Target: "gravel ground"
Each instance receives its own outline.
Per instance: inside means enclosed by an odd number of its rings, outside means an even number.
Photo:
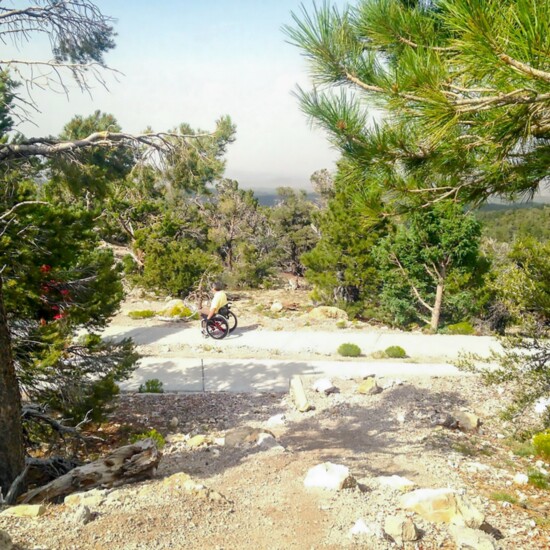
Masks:
[[[110,421],[140,432],[154,428],[169,438],[155,479],[109,491],[103,502],[90,507],[94,517],[87,525],[75,520],[75,511],[62,504],[49,504],[46,515],[33,519],[0,517],[0,529],[6,530],[20,549],[157,549],[172,548],[213,549],[281,549],[398,548],[381,533],[385,518],[404,511],[399,508],[400,493],[379,487],[376,476],[400,475],[412,480],[420,488],[450,487],[459,490],[487,517],[482,529],[493,534],[499,549],[550,548],[548,492],[528,485],[517,486],[513,481],[515,475],[537,467],[535,458],[514,456],[506,443],[515,426],[503,424],[497,415],[506,394],[483,386],[474,379],[416,378],[388,387],[380,394],[369,396],[356,394],[358,381],[333,379],[340,392],[326,396],[312,391],[311,380],[305,379],[308,397],[316,409],[305,413],[297,413],[288,394],[131,394],[121,396]],[[355,488],[334,492],[305,488],[303,482],[309,468],[326,461],[346,465],[359,483]],[[408,513],[421,531],[422,539],[406,548],[456,548],[446,525],[427,522],[415,514]],[[484,424],[473,434],[432,425],[434,415],[459,409],[476,413]],[[245,426],[254,439],[257,431],[271,431],[279,445],[271,448],[245,442],[235,446],[234,437]],[[182,471],[208,489],[184,490],[175,480]],[[359,518],[372,527],[372,534],[353,538],[349,532]],[[195,448],[188,443],[193,435],[206,435],[206,443]],[[284,413],[285,424],[273,425],[267,419]],[[390,386],[392,381],[381,379],[379,384]]]

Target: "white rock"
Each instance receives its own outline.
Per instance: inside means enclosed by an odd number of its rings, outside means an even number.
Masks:
[[[405,491],[415,486],[415,483],[404,477],[396,475],[390,476],[380,476],[375,478],[375,480],[379,485],[398,491]]]
[[[515,484],[520,485],[526,485],[529,481],[529,479],[527,475],[522,473],[519,473],[514,476],[513,481]]]
[[[266,425],[269,427],[273,427],[285,425],[286,421],[286,415],[284,414],[279,414],[271,417],[266,421]]]
[[[362,518],[357,520],[353,527],[349,530],[348,535],[351,538],[367,537],[376,538],[381,540],[384,539],[384,534],[383,530],[381,526],[373,522],[366,523]]]
[[[337,491],[346,488],[353,487],[356,483],[355,479],[350,475],[349,470],[346,466],[328,462],[317,465],[309,470],[304,481],[305,486]]]
[[[464,469],[469,472],[475,473],[480,472],[486,472],[491,470],[491,467],[488,466],[484,464],[477,462],[472,462],[465,464]]]
[[[371,528],[367,525],[363,519],[358,519],[349,532],[350,537],[365,535],[372,535],[373,533]]]
[[[70,520],[75,523],[85,525],[93,520],[93,515],[88,507],[89,506],[82,505],[77,507]]]
[[[333,384],[331,380],[326,378],[322,378],[324,379],[319,379],[314,382],[312,386],[314,390],[319,393],[323,393],[326,395],[337,392],[337,388]]]
[[[283,304],[281,302],[275,301],[271,306],[270,310],[272,311],[270,312],[276,313],[281,312],[284,308]]]
[[[495,539],[488,534],[482,531],[462,526],[450,525],[449,531],[455,542],[457,549],[494,550],[497,550],[498,545]]]
[[[257,441],[257,445],[262,447],[269,448],[277,446],[278,444],[274,436],[268,433],[259,433]]]

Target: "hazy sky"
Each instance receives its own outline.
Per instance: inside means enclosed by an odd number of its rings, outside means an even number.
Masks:
[[[117,48],[106,56],[108,64],[125,74],[116,80],[107,75],[109,92],[97,86],[91,97],[76,90],[68,97],[35,91],[35,98],[43,112],[33,118],[38,127],[23,126],[26,135],[57,134],[74,114],[88,115],[96,109],[114,114],[125,131],[138,132],[149,126],[162,131],[183,122],[205,129],[213,129],[216,118],[229,114],[237,127],[236,141],[229,149],[226,175],[238,180],[243,187],[267,188],[282,185],[308,188],[310,174],[320,168],[333,168],[336,155],[321,132],[310,128],[291,93],[297,83],[309,87],[304,61],[298,49],[286,43],[280,26],[291,21],[291,11],[300,11],[301,0],[161,0],[154,3],[149,0],[99,0],[95,3],[107,14],[116,18]],[[32,47],[23,49],[21,53],[32,53]]]

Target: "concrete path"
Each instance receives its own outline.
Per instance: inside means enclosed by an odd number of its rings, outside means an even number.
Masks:
[[[143,357],[132,377],[121,385],[122,391],[136,391],[146,380],[155,378],[161,380],[166,391],[189,392],[213,391],[248,392],[287,391],[292,376],[297,375],[342,378],[358,378],[373,374],[377,377],[407,379],[422,376],[464,376],[465,374],[449,364],[418,364],[387,361],[372,362],[318,361],[292,361],[235,359],[234,360],[168,358],[166,357]]]
[[[461,351],[466,351],[487,356],[492,348],[500,350],[498,342],[492,337],[435,335],[374,330],[301,331],[279,331],[261,330],[254,326],[239,328],[232,334],[220,341],[203,338],[196,324],[168,323],[147,327],[123,326],[118,325],[107,328],[103,335],[117,339],[132,337],[137,345],[157,346],[166,347],[184,345],[195,347],[207,344],[212,347],[220,347],[224,349],[248,349],[260,352],[313,353],[324,355],[333,355],[341,343],[356,343],[360,348],[365,356],[393,345],[398,345],[405,349],[408,355],[414,359],[445,362],[455,360]]]
[[[223,340],[203,339],[197,324],[171,322],[166,324],[141,327],[120,325],[108,327],[104,336],[116,339],[131,337],[138,346],[147,346],[146,353],[131,379],[122,384],[122,390],[135,390],[146,380],[156,378],[162,381],[166,391],[226,391],[243,392],[286,391],[292,376],[297,374],[336,377],[359,377],[369,374],[404,379],[416,376],[464,376],[450,363],[465,351],[487,356],[492,348],[501,349],[497,341],[489,337],[433,335],[376,330],[296,331],[282,331],[262,330],[255,326],[240,327]],[[185,356],[185,347],[192,348],[196,356],[203,347],[208,346],[210,350],[231,350],[231,357],[252,355],[258,359],[235,359],[213,358],[189,358]],[[367,357],[374,352],[383,350],[392,345],[402,346],[408,354],[409,362],[386,360],[375,360]],[[356,343],[365,357],[364,362],[335,360],[336,349],[343,343]],[[312,361],[276,359],[282,352],[288,354],[312,355]],[[323,355],[330,356],[331,360],[318,360]]]

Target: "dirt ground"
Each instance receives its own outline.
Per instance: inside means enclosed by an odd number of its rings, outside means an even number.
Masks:
[[[239,549],[333,549],[348,548],[387,549],[400,547],[383,533],[385,518],[404,513],[412,518],[422,534],[418,541],[405,544],[408,549],[456,548],[447,525],[429,522],[399,506],[402,493],[380,485],[379,476],[403,475],[421,488],[454,488],[486,515],[482,530],[492,535],[495,548],[520,549],[550,548],[550,527],[548,490],[514,482],[516,474],[550,469],[548,465],[518,449],[517,424],[504,422],[498,414],[506,401],[507,389],[482,386],[476,378],[439,378],[417,377],[404,380],[379,379],[383,391],[375,396],[356,393],[360,380],[340,379],[335,372],[332,381],[339,391],[326,395],[312,390],[313,378],[304,378],[307,395],[314,409],[304,413],[298,412],[289,393],[242,394],[220,393],[171,394],[121,394],[108,424],[103,427],[106,438],[156,429],[167,440],[156,476],[147,482],[107,490],[101,500],[90,506],[93,520],[85,524],[76,518],[74,510],[63,504],[48,504],[46,514],[35,519],[0,517],[0,530],[7,531],[19,549]],[[310,468],[326,461],[347,466],[357,482],[356,487],[335,492],[304,487],[304,480]],[[272,329],[295,313],[265,314],[276,299],[288,301],[289,290],[277,295],[270,293],[250,294],[234,302],[246,313],[250,322]],[[461,410],[478,414],[483,424],[476,432],[465,432],[433,425],[439,414]],[[183,471],[199,485],[191,492],[177,482]],[[354,537],[349,532],[360,518],[367,524],[369,533]],[[257,434],[269,431],[275,438],[258,445]],[[147,305],[141,297],[123,309],[141,309]],[[303,311],[307,297],[305,293],[295,312]],[[205,436],[201,445],[193,446],[197,435]],[[311,325],[302,330],[316,330]]]

